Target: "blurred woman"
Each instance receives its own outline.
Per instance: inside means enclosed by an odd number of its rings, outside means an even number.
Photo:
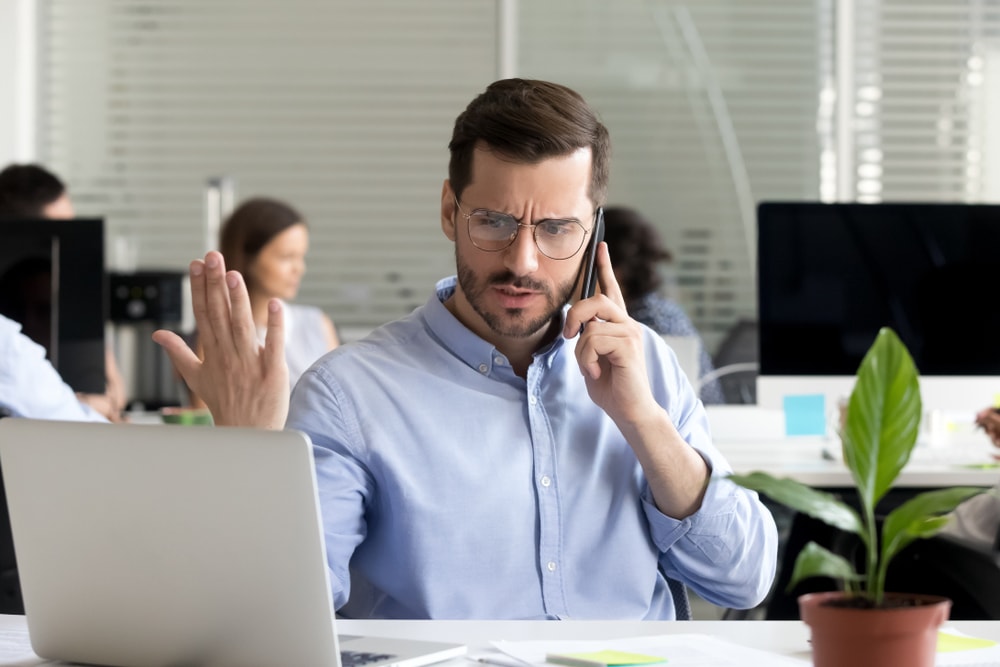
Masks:
[[[289,303],[296,298],[306,268],[305,257],[308,249],[309,233],[303,217],[287,203],[267,198],[251,198],[238,206],[224,223],[221,230],[219,248],[224,257],[227,269],[240,271],[246,283],[259,339],[263,345],[266,329],[268,301],[273,298],[280,299],[284,305],[285,351],[292,386],[314,361],[339,345],[339,339],[332,321],[317,307]]]

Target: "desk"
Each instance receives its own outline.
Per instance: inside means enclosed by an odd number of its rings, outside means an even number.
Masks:
[[[832,436],[785,436],[784,431],[784,416],[782,410],[770,410],[749,406],[706,406],[715,444],[736,472],[745,473],[760,470],[782,477],[790,477],[810,486],[829,489],[853,488],[854,484],[843,461],[824,458],[824,452],[839,452],[839,442]],[[919,443],[910,462],[903,470],[894,486],[903,489],[938,488],[953,486],[994,486],[1000,479],[1000,468],[975,469],[961,464],[971,461],[990,462],[991,446],[984,433],[969,431],[957,433],[947,442],[935,447]],[[957,461],[948,461],[936,455],[960,449],[962,457]]]
[[[799,621],[691,621],[687,622],[617,621],[346,621],[338,621],[339,633],[459,642],[467,644],[472,654],[488,650],[490,640],[587,639],[605,639],[668,634],[706,634],[747,646],[801,659],[807,664],[809,659],[808,628]],[[9,657],[18,640],[26,641],[27,633],[23,616],[0,615],[0,667],[33,667],[48,664],[37,658],[16,660]],[[965,621],[949,623],[949,627],[971,635],[1000,641],[1000,621]],[[442,664],[456,667],[478,664],[462,657]]]

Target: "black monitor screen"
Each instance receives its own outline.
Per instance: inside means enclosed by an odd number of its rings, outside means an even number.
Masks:
[[[997,299],[1000,276],[1000,205],[910,203],[840,204],[775,202],[758,205],[758,292],[760,339],[760,371],[762,375],[853,375],[882,325],[892,327],[910,350],[921,375],[1000,375],[1000,304]]]
[[[0,314],[21,323],[23,332],[45,348],[47,355],[66,383],[78,392],[103,393],[105,389],[104,325],[107,313],[104,265],[103,221],[99,219],[77,219],[73,220],[0,220]]]

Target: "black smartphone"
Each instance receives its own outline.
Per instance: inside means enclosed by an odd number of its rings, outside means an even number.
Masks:
[[[587,246],[583,269],[583,278],[581,294],[581,300],[592,297],[595,293],[597,281],[596,274],[596,255],[598,246],[604,237],[604,223],[603,208],[598,206],[595,216],[595,221],[590,240]]]

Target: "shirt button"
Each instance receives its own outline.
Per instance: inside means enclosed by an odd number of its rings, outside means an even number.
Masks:
[[[530,394],[529,398],[529,403],[532,405],[536,405],[538,400],[536,396]]]
[[[546,566],[549,572],[554,572],[556,569],[556,563],[553,561],[549,561]]]
[[[504,364],[504,359],[501,357],[497,357],[494,359],[494,363],[499,366],[503,366]]]
[[[483,363],[479,365],[478,369],[480,373],[485,374],[487,373],[489,368],[487,364]]]
[[[549,487],[551,484],[551,480],[549,476],[545,475],[543,475],[540,480],[543,487]]]

